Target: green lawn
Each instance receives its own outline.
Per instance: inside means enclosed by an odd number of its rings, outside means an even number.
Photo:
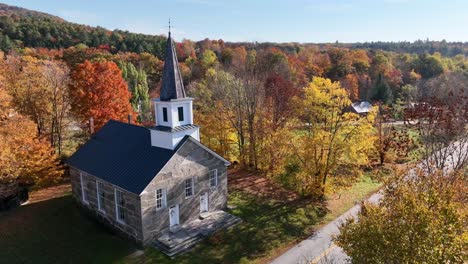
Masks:
[[[220,232],[196,246],[192,252],[180,256],[174,260],[168,258],[157,250],[150,248],[145,249],[144,253],[133,257],[127,257],[136,250],[132,244],[114,235],[81,211],[69,195],[54,199],[25,206],[0,215],[0,262],[9,263],[113,263],[117,262],[154,263],[236,263],[253,260],[263,263],[270,258],[280,253],[286,248],[310,235],[314,228],[340,214],[354,205],[354,201],[361,199],[378,189],[379,184],[365,177],[350,189],[343,191],[339,199],[330,197],[326,209],[323,203],[315,203],[308,200],[299,200],[287,202],[270,199],[261,199],[243,192],[231,192],[229,204],[235,208],[230,212],[244,219],[242,223],[227,231]]]
[[[243,222],[232,229],[228,231],[221,232],[198,245],[191,253],[180,256],[176,259],[176,263],[238,263],[242,260],[251,259],[255,259],[267,256],[270,251],[283,245],[307,236],[312,230],[313,225],[319,222],[326,212],[322,205],[312,203],[308,201],[296,201],[289,203],[284,203],[280,201],[260,201],[254,197],[246,194],[237,192],[230,195],[230,204],[237,206],[231,213],[243,218]],[[148,259],[156,263],[171,263],[162,254],[155,250],[147,248],[144,258]]]
[[[372,179],[370,173],[366,173],[366,174],[358,180],[352,187],[348,189],[342,190],[334,194],[327,197],[327,206],[328,212],[324,219],[324,223],[333,220],[351,208],[357,203],[361,202],[369,196],[377,191],[382,185],[382,184]]]
[[[24,206],[4,213],[0,213],[0,263],[111,263],[122,259],[129,254],[134,251],[133,246],[124,240],[113,235],[97,223],[80,211],[70,195]]]

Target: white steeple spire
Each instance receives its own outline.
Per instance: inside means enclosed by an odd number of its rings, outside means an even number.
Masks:
[[[163,70],[160,98],[153,99],[155,111],[155,117],[156,123],[155,127],[151,129],[151,138],[152,146],[165,148],[174,149],[184,136],[192,136],[199,141],[199,127],[193,124],[193,98],[186,97],[185,91],[181,74],[178,64],[176,50],[169,31],[167,43],[165,62]]]

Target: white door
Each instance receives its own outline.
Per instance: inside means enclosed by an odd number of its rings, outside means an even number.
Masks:
[[[179,225],[179,205],[177,205],[169,208],[169,219],[170,227],[176,226]]]
[[[203,193],[205,194],[200,195],[200,213],[208,212],[209,210],[208,196],[208,192]]]

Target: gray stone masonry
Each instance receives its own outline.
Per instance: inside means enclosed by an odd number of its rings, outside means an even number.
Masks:
[[[179,205],[180,225],[194,220],[198,218],[200,214],[200,196],[208,191],[209,210],[213,211],[225,209],[227,204],[227,170],[225,165],[222,161],[207,151],[191,141],[187,141],[146,188],[141,195],[142,211],[143,234],[144,244],[149,244],[153,241],[161,234],[169,229],[169,207]],[[156,189],[165,188],[167,193],[167,200],[166,207],[156,210]],[[194,194],[188,198],[185,197],[185,179],[194,178]],[[218,179],[218,183],[216,187],[210,188],[209,171],[217,169]]]
[[[100,221],[109,226],[116,231],[123,234],[139,244],[141,244],[143,236],[142,232],[141,215],[140,198],[139,196],[116,187],[108,182],[102,181],[103,185],[104,198],[102,205],[102,210],[98,210],[97,191],[97,181],[101,181],[98,178],[74,168],[70,168],[70,174],[73,196],[81,206],[85,208]],[[125,221],[123,223],[116,220],[115,195],[115,190],[116,188],[123,192]],[[80,178],[80,172],[83,174],[85,183],[84,183],[88,191],[88,202],[83,201]]]

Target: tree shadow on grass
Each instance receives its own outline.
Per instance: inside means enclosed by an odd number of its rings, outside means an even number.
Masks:
[[[254,259],[266,256],[272,250],[279,247],[284,246],[292,242],[299,241],[311,235],[314,225],[321,220],[326,213],[326,209],[322,203],[318,203],[308,200],[280,201],[264,200],[247,193],[239,192],[230,194],[230,202],[237,207],[230,212],[240,217],[243,221],[232,229],[219,232],[206,240],[193,249],[192,252],[182,255],[175,259],[173,263],[238,263],[242,259]],[[159,263],[171,263],[154,251],[152,260],[156,260]]]
[[[135,251],[134,245],[113,234],[79,209],[70,195],[27,205],[0,214],[0,260],[5,263],[109,263],[121,261],[126,256]]]

